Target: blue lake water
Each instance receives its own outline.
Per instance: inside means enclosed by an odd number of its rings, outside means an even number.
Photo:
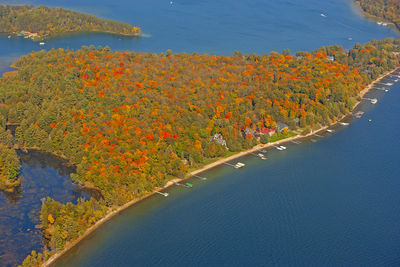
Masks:
[[[400,87],[397,83],[389,93],[375,92],[380,100],[376,106],[368,104],[361,107],[367,111],[366,116],[327,138],[315,138],[318,142],[305,141],[300,145],[290,144],[285,152],[274,150],[268,152],[269,161],[263,161],[251,156],[242,159],[248,166],[239,172],[224,165],[206,173],[207,181],[193,180],[193,190],[169,188],[170,197],[154,196],[116,217],[70,253],[57,265],[64,266],[160,266],[281,265],[389,265],[400,266],[400,165],[400,127],[398,123]],[[288,48],[293,52],[301,50],[312,50],[324,45],[338,44],[349,49],[354,43],[400,36],[393,28],[380,26],[364,17],[351,0],[256,0],[252,1],[224,0],[172,0],[123,0],[105,1],[75,0],[18,0],[8,1],[0,0],[0,3],[59,6],[141,26],[147,37],[131,38],[105,34],[75,35],[46,41],[45,47],[26,39],[0,37],[0,72],[8,70],[10,63],[22,55],[45,48],[79,48],[83,45],[109,46],[113,49],[159,53],[170,49],[174,52],[194,52],[230,55],[236,50],[245,53],[263,54]],[[13,252],[23,258],[33,248],[41,247],[40,237],[33,246],[22,246]],[[37,207],[31,217],[30,228],[39,221]],[[51,165],[53,159],[42,165],[47,171],[57,173]],[[76,197],[69,193],[63,201]],[[27,173],[36,168],[28,166]],[[50,189],[46,194],[53,194]]]
[[[34,227],[40,224],[40,218],[41,200],[49,196],[54,199],[63,203],[70,202],[76,203],[76,200],[80,197],[88,199],[89,195],[72,183],[69,174],[73,172],[73,168],[69,167],[60,159],[48,154],[31,151],[28,153],[18,152],[22,164],[21,173],[21,186],[16,193],[7,193],[0,191],[0,266],[14,266],[23,262],[22,261],[31,250],[41,251],[43,247],[41,230]]]

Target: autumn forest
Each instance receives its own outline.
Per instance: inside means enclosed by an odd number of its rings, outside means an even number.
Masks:
[[[267,143],[278,122],[288,124],[289,130],[271,136],[306,132],[331,123],[351,111],[358,98],[357,94],[374,79],[399,65],[400,40],[387,39],[362,45],[356,44],[350,51],[338,46],[323,47],[313,52],[299,52],[292,56],[288,50],[281,53],[272,52],[268,55],[242,55],[239,51],[228,57],[203,54],[175,54],[168,50],[160,54],[125,52],[113,52],[107,47],[85,47],[77,51],[61,49],[37,52],[24,56],[12,65],[16,70],[5,74],[0,81],[0,153],[5,160],[0,161],[2,184],[18,181],[18,160],[13,149],[18,148],[36,149],[52,153],[68,159],[78,169],[71,177],[78,184],[99,190],[103,198],[63,204],[49,198],[42,204],[41,225],[47,248],[45,255],[34,253],[25,260],[24,265],[34,265],[44,260],[51,254],[64,248],[67,242],[75,239],[113,208],[151,192],[173,178],[184,177],[190,169],[198,168],[213,159],[250,148],[259,143]],[[7,130],[7,125],[16,125],[15,137]],[[219,135],[225,142],[217,142],[212,138]]]

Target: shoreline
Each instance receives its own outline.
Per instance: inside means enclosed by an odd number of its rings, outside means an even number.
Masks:
[[[0,32],[1,35],[8,36],[12,36],[13,38],[17,38],[28,39],[35,43],[43,42],[46,41],[58,38],[61,38],[73,35],[90,34],[106,34],[117,35],[123,37],[142,37],[143,35],[141,28],[139,33],[121,33],[109,31],[103,31],[99,30],[89,31],[88,32],[84,31],[68,31],[60,33],[57,33],[45,36],[41,36],[31,37],[25,38],[21,36],[18,36],[19,32]],[[33,34],[35,33],[31,33],[29,34]],[[25,32],[27,31],[22,31]],[[30,35],[25,35],[28,36]]]
[[[400,24],[397,23],[393,21],[390,21],[385,18],[376,16],[372,14],[366,12],[357,1],[353,1],[365,17],[372,19],[377,22],[381,21],[386,23],[389,25],[393,26],[395,30],[400,33]]]
[[[86,230],[84,234],[66,245],[63,250],[59,251],[54,254],[43,263],[42,266],[51,266],[58,260],[92,233],[112,218],[128,208],[140,202],[162,190],[174,185],[175,182],[179,182],[187,180],[198,174],[206,171],[230,161],[234,160],[252,153],[259,150],[269,148],[284,143],[311,136],[325,130],[331,126],[335,125],[351,114],[361,103],[364,95],[371,90],[374,85],[392,73],[400,70],[400,66],[397,66],[396,68],[381,75],[358,93],[357,97],[362,98],[357,102],[355,103],[352,109],[349,113],[344,115],[335,122],[325,126],[323,126],[305,135],[298,135],[290,137],[270,143],[257,145],[252,148],[235,154],[225,158],[221,158],[198,169],[186,174],[184,178],[178,178],[170,180],[162,187],[156,188],[142,197],[131,201],[124,204],[111,211],[93,225]]]

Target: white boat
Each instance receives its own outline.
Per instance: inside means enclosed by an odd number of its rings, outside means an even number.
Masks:
[[[387,83],[384,85],[391,86],[394,84],[392,83]]]
[[[377,22],[378,25],[382,25],[384,23],[382,22]]]
[[[281,149],[283,150],[288,149],[284,146],[280,146]]]
[[[322,17],[326,17],[326,15],[322,13],[320,14]]]
[[[395,79],[394,82],[398,82],[398,79]]]
[[[353,115],[357,118],[361,118],[364,114],[366,112],[361,111],[359,111],[354,114]]]
[[[330,133],[333,133],[335,131],[331,129],[327,129],[326,131]]]
[[[40,42],[40,43],[38,44],[42,46],[46,44],[44,42]]]
[[[260,159],[265,160],[266,160],[266,158],[263,154],[259,153],[257,155]]]
[[[11,37],[11,35],[8,35],[8,39],[12,38]]]
[[[284,150],[280,147],[276,147],[276,149],[281,150],[279,151]]]
[[[370,100],[371,104],[375,104],[379,101],[375,98]]]
[[[233,166],[238,169],[239,168],[243,167],[246,165],[244,163],[238,162],[237,164],[236,162],[236,165]]]
[[[348,126],[349,124],[350,123],[343,122],[339,122],[340,125],[344,126]]]
[[[387,26],[389,24],[385,23],[382,23],[382,26]]]

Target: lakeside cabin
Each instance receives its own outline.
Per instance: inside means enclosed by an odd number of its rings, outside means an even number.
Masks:
[[[289,126],[287,124],[279,122],[277,122],[276,131],[280,133],[285,129],[288,130],[289,128]]]
[[[223,146],[227,149],[228,149],[226,142],[227,141],[223,138],[222,134],[219,133],[215,133],[217,134],[213,134],[215,135],[211,137],[210,142],[215,142]]]

